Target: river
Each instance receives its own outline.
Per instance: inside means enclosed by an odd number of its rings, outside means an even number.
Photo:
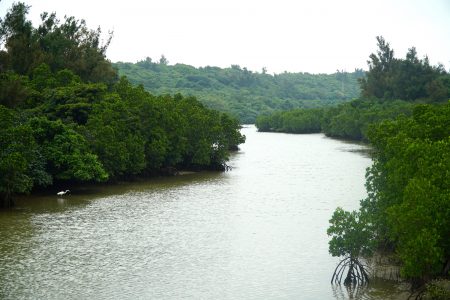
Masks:
[[[365,151],[365,146],[330,139],[321,134],[299,135],[256,132],[255,126],[247,126],[242,129],[248,140],[231,158],[232,171],[220,173],[206,172],[105,186],[78,188],[64,199],[52,194],[20,198],[15,209],[0,212],[0,299],[347,299],[352,296],[345,288],[330,285],[330,277],[339,259],[328,255],[328,221],[337,205],[347,209],[357,209],[360,200],[366,196],[364,174],[371,161]],[[387,282],[375,282],[357,292],[355,299],[394,299],[396,286]]]

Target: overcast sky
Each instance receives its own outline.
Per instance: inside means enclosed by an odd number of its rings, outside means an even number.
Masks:
[[[104,32],[114,30],[114,37],[107,53],[108,58],[114,62],[118,61],[135,62],[148,56],[157,61],[162,53],[168,58],[169,64],[182,63],[198,66],[213,66],[228,67],[233,63],[257,72],[266,67],[269,73],[292,72],[331,73],[340,70],[352,71],[356,68],[367,69],[368,56],[377,49],[375,36],[382,35],[390,43],[397,57],[404,57],[408,48],[415,46],[420,57],[427,54],[433,64],[442,63],[448,71],[450,64],[450,0],[313,0],[309,1],[293,0],[153,0],[146,1],[130,0],[125,1],[85,0],[68,1],[60,0],[28,0],[24,2],[31,6],[30,17],[36,27],[39,22],[39,16],[42,11],[55,12],[61,19],[66,15],[86,20],[88,27],[93,28],[100,26]],[[10,6],[13,0],[1,0],[0,5],[1,17]]]

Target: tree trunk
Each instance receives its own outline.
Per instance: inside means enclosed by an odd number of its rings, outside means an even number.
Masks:
[[[344,285],[349,285],[353,283],[353,278],[354,266],[355,268],[354,263],[352,258],[350,258],[350,264],[347,275],[344,281]]]
[[[447,259],[445,266],[444,264],[443,274],[441,275],[445,275],[444,276],[448,274],[450,270],[450,259]]]
[[[14,206],[14,201],[12,197],[11,193],[0,193],[0,208],[10,208]]]

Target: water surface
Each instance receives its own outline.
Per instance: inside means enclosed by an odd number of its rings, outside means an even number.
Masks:
[[[321,134],[301,135],[258,133],[253,125],[242,129],[248,140],[231,159],[232,172],[221,173],[205,172],[168,178],[147,180],[140,182],[74,190],[71,196],[61,198],[53,195],[29,197],[20,201],[14,210],[0,212],[0,298],[5,299],[296,299],[346,299],[351,296],[347,289],[330,285],[330,277],[338,261],[328,254],[328,239],[326,232],[331,214],[338,205],[346,209],[357,209],[360,199],[365,198],[364,177],[366,168],[371,165],[371,159],[364,153],[365,146],[330,139]],[[376,282],[367,288],[350,292],[363,299],[394,299],[395,286],[384,282]]]

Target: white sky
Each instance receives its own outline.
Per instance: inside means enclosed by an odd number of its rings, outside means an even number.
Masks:
[[[170,64],[183,63],[197,66],[212,66],[229,67],[232,63],[256,71],[260,71],[265,66],[270,73],[291,72],[332,73],[339,69],[352,71],[356,68],[367,69],[368,56],[377,49],[375,36],[382,35],[390,43],[397,57],[404,57],[408,48],[416,46],[420,58],[427,54],[433,64],[442,63],[448,71],[450,64],[450,0],[313,0],[309,1],[295,0],[153,0],[146,1],[130,0],[125,1],[87,0],[66,1],[60,0],[24,0],[26,4],[31,5],[30,18],[36,27],[39,22],[39,16],[42,11],[55,12],[60,19],[65,15],[85,19],[89,28],[101,27],[104,33],[114,29],[114,37],[107,53],[108,58],[113,62],[120,61],[135,62],[149,56],[155,61],[164,53]],[[11,6],[13,0],[1,0],[0,13],[2,17]]]

